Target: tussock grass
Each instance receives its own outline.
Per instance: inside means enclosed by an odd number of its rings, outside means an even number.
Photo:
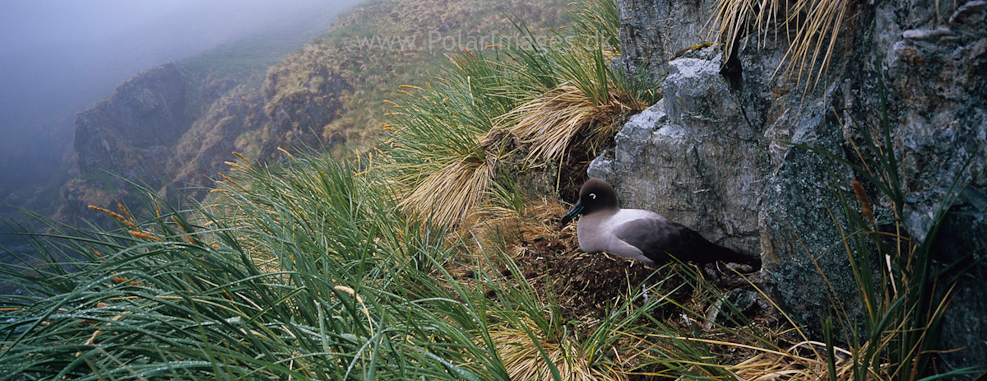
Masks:
[[[525,47],[494,48],[482,52],[470,51],[452,57],[452,64],[440,79],[418,90],[414,97],[391,108],[393,130],[390,152],[400,182],[406,189],[402,205],[414,214],[426,216],[441,224],[459,224],[465,221],[505,185],[496,183],[504,162],[516,152],[524,152],[525,167],[537,167],[560,160],[567,148],[584,138],[594,150],[614,135],[615,122],[628,113],[642,110],[661,96],[655,90],[656,82],[628,76],[623,69],[611,64],[610,60],[618,49],[616,3],[610,0],[587,1],[575,15],[579,27],[558,33],[553,40],[542,44],[522,22],[515,23],[516,31],[525,38]],[[597,41],[589,47],[586,41]]]
[[[4,295],[0,318],[0,370],[16,379],[142,379],[165,378],[318,379],[623,380],[635,377],[706,379],[913,379],[925,375],[936,328],[948,299],[930,300],[931,290],[916,291],[930,275],[917,267],[892,267],[904,263],[929,266],[921,244],[873,230],[876,223],[898,223],[899,219],[873,219],[861,211],[856,219],[866,228],[847,235],[846,246],[858,269],[882,269],[865,265],[863,242],[893,257],[886,278],[868,280],[866,270],[857,273],[863,300],[871,300],[864,331],[844,338],[850,348],[836,347],[832,321],[822,342],[809,337],[781,312],[780,322],[753,321],[697,269],[680,263],[658,269],[639,292],[634,287],[597,309],[576,315],[562,309],[566,279],[543,278],[536,284],[509,253],[478,242],[465,245],[402,211],[387,170],[360,171],[333,159],[312,155],[288,156],[278,166],[261,167],[240,159],[217,192],[222,196],[213,207],[184,211],[151,205],[152,216],[134,216],[126,207],[98,208],[120,222],[120,231],[66,232],[54,224],[55,233],[35,241],[48,264],[2,269],[30,291],[27,295]],[[877,168],[898,168],[890,154],[878,157],[868,173],[896,198],[899,175]],[[535,205],[528,212],[542,223],[521,234],[538,234],[547,214],[558,213],[559,205]],[[458,251],[467,251],[470,264],[453,263]],[[693,290],[687,301],[670,296],[680,289]],[[453,275],[449,268],[466,267],[470,275]],[[864,151],[885,152],[880,146],[869,145]],[[854,326],[846,314],[840,324]]]
[[[475,276],[463,279],[448,272],[457,251],[466,249],[437,229],[403,213],[383,171],[361,171],[327,157],[287,155],[277,166],[265,167],[238,160],[218,188],[216,204],[178,211],[152,198],[152,216],[131,215],[122,205],[115,210],[97,207],[120,222],[120,231],[65,231],[53,224],[54,234],[38,238],[38,251],[49,264],[2,269],[31,292],[26,295],[4,295],[0,318],[0,371],[17,379],[216,379],[433,379],[508,380],[525,372],[531,352],[519,352],[517,339],[539,340],[542,366],[554,379],[588,374],[593,379],[620,379],[628,363],[616,360],[619,341],[657,302],[638,307],[632,295],[618,310],[593,323],[589,336],[572,335],[578,324],[561,320],[552,300],[541,299],[514,265],[507,274],[492,269],[512,260],[501,252],[476,248],[472,258],[486,258],[485,263],[473,262]]]
[[[497,96],[497,90],[510,86],[504,78],[495,75],[496,66],[481,54],[468,52],[454,58],[446,79],[419,91],[421,95],[404,106],[394,110],[392,115],[396,123],[390,158],[398,183],[406,187],[407,192],[400,205],[413,214],[430,218],[437,223],[443,224],[465,219],[482,203],[484,194],[496,172],[497,161],[505,155],[502,141],[493,137],[498,131],[493,129],[492,119],[514,106],[512,99]]]
[[[28,235],[39,256],[0,269],[27,292],[0,296],[0,373],[9,379],[145,380],[150,379],[372,379],[481,380],[776,379],[815,380],[916,379],[929,375],[929,361],[949,296],[934,298],[937,287],[950,288],[955,279],[931,272],[930,248],[951,202],[945,201],[925,242],[904,237],[901,219],[905,185],[886,125],[880,142],[864,132],[857,165],[825,151],[802,146],[853,168],[868,185],[853,184],[854,193],[839,194],[850,227],[840,245],[851,260],[866,314],[861,332],[847,312],[826,323],[824,340],[810,337],[752,281],[734,274],[770,313],[751,316],[709,279],[708,270],[678,263],[653,270],[600,255],[575,255],[573,228],[559,229],[553,218],[566,210],[555,201],[532,201],[522,178],[497,172],[512,155],[538,161],[565,154],[565,146],[585,133],[606,135],[615,115],[645,104],[653,89],[609,66],[605,50],[582,50],[598,57],[580,68],[548,51],[467,52],[455,58],[444,79],[418,89],[412,101],[392,109],[395,132],[386,151],[361,156],[355,165],[313,152],[295,156],[285,152],[281,161],[271,166],[254,165],[241,155],[217,187],[214,204],[179,211],[150,194],[147,208],[93,206],[119,222],[118,230],[74,230],[52,222],[50,235]],[[474,205],[500,217],[465,232],[451,230],[446,223],[464,220]],[[523,124],[552,126],[543,133],[554,137],[538,142],[518,128]],[[566,75],[579,72],[592,77],[584,82],[570,80]],[[611,296],[604,300],[583,297],[588,291]],[[847,348],[838,347],[834,337],[841,332]],[[980,371],[966,368],[940,377]],[[874,188],[884,200],[871,202]],[[133,215],[131,210],[149,210],[147,216]],[[517,232],[505,233],[498,229],[513,225]]]
[[[740,46],[741,39],[749,35],[762,36],[767,37],[774,28],[780,28],[779,21],[779,15],[784,20],[784,13],[788,11],[788,2],[780,0],[765,0],[761,1],[749,0],[722,0],[717,2],[710,23],[712,25],[711,32],[724,51],[724,56],[730,56],[735,48]],[[763,47],[766,39],[759,39],[761,44],[758,48]]]
[[[792,63],[786,68],[786,75],[795,74],[797,78],[806,78],[806,82],[812,82],[813,86],[817,85],[820,79],[824,78],[836,48],[839,36],[845,27],[849,28],[849,20],[858,1],[852,0],[836,0],[818,1],[798,0],[792,9],[793,13],[806,13],[805,21],[800,25],[792,42],[784,58]],[[815,73],[811,72],[817,63],[819,67]],[[789,16],[789,22],[795,20],[795,16]]]
[[[516,119],[509,131],[530,145],[527,161],[530,165],[542,165],[559,161],[578,138],[586,134],[590,134],[590,149],[599,150],[617,131],[616,117],[632,110],[640,111],[642,109],[629,107],[617,100],[626,94],[615,91],[608,91],[608,102],[601,104],[591,103],[577,87],[563,86],[556,91],[523,104],[504,117]]]
[[[386,184],[370,175],[356,177],[352,169],[328,159],[294,158],[278,168],[263,168],[240,162],[223,187],[223,216],[197,208],[199,224],[186,218],[187,213],[162,206],[160,215],[135,219],[137,228],[126,226],[119,232],[57,233],[49,237],[62,244],[37,248],[55,264],[27,269],[3,269],[31,291],[27,296],[4,296],[0,369],[7,375],[35,379],[246,378],[348,379],[353,378],[506,379],[483,342],[476,343],[478,317],[467,311],[447,284],[438,284],[436,269],[451,254],[439,230],[431,230],[402,217]],[[409,298],[411,288],[433,299]]]
[[[619,12],[615,2],[609,1],[583,1],[577,3],[575,13],[579,16],[573,17],[578,36],[589,37],[587,46],[595,42],[601,46],[605,55],[612,57],[619,56],[620,49],[619,33],[620,23]]]
[[[858,2],[854,0],[827,0],[821,1],[799,0],[792,1],[784,0],[721,0],[717,4],[710,20],[711,32],[724,51],[724,56],[730,56],[734,49],[743,48],[742,40],[749,35],[760,42],[758,48],[762,48],[768,39],[779,38],[778,30],[783,30],[784,37],[789,41],[789,47],[775,74],[781,71],[787,76],[794,75],[801,83],[803,79],[814,87],[826,74],[836,49],[840,34],[850,27],[848,23],[853,15]]]

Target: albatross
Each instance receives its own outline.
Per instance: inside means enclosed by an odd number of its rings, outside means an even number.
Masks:
[[[619,208],[615,192],[610,184],[600,178],[590,178],[581,188],[579,198],[575,205],[562,219],[562,225],[566,224],[578,215],[582,214],[577,226],[577,236],[580,249],[588,253],[608,252],[647,263],[663,263],[669,261],[673,256],[680,260],[692,262],[702,265],[717,261],[741,263],[750,265],[756,269],[760,267],[759,258],[743,255],[724,247],[714,244],[695,231],[651,211],[636,209],[623,209]]]

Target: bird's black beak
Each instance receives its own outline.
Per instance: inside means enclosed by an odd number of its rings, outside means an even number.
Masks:
[[[561,219],[561,224],[564,225],[573,220],[576,216],[580,214],[583,208],[579,200],[571,210],[563,216],[562,221]]]

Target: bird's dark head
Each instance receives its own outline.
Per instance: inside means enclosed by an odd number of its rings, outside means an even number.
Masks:
[[[562,218],[562,224],[566,224],[580,214],[590,214],[597,211],[604,210],[615,210],[619,209],[615,192],[610,184],[603,180],[598,178],[591,178],[581,187],[579,199],[571,210]]]

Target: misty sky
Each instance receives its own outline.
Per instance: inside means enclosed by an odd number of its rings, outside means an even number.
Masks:
[[[0,151],[7,150],[8,158],[16,152],[40,155],[39,148],[70,144],[75,113],[112,94],[115,86],[140,71],[170,61],[176,61],[220,44],[269,28],[277,21],[322,12],[328,17],[359,2],[359,0],[20,0],[0,0]],[[0,172],[0,189],[6,176]]]
[[[41,110],[50,110],[54,107],[78,107],[86,104],[66,105],[67,102],[85,102],[94,97],[102,98],[109,95],[116,85],[139,71],[170,60],[177,60],[264,27],[279,18],[290,17],[308,9],[334,1],[319,0],[177,0],[2,0],[0,4],[0,125],[21,121],[19,117]]]

